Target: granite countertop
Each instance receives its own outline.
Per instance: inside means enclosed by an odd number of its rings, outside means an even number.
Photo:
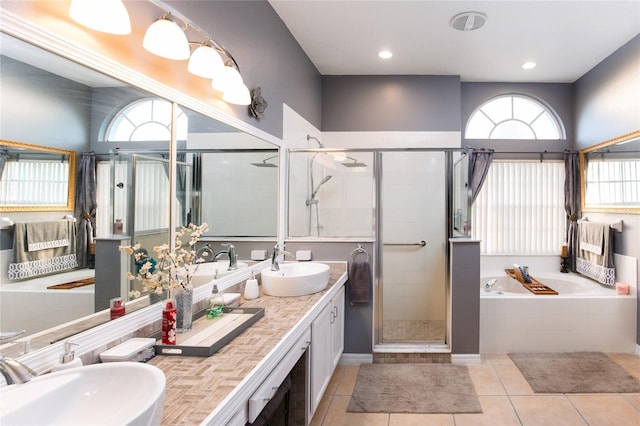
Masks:
[[[157,356],[148,362],[164,371],[167,380],[162,425],[192,425],[202,423],[234,389],[296,325],[318,302],[346,272],[346,264],[342,262],[326,262],[331,266],[329,286],[321,292],[305,296],[281,298],[265,295],[260,288],[260,298],[253,300],[242,300],[242,307],[264,307],[265,316],[259,320],[218,352],[210,357]]]

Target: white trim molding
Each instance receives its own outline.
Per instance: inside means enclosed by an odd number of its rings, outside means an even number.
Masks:
[[[451,354],[451,360],[452,364],[457,365],[481,365],[481,354]]]

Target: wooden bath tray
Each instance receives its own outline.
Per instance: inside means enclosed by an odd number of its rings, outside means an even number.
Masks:
[[[538,281],[533,277],[529,276],[532,282],[530,283],[525,282],[521,277],[521,274],[516,274],[514,269],[505,269],[505,271],[509,277],[513,278],[529,291],[537,295],[557,295],[558,292]]]
[[[264,308],[223,307],[223,316],[213,319],[208,319],[204,316],[194,320],[192,329],[185,333],[177,334],[177,345],[164,345],[160,338],[155,346],[155,355],[171,355],[207,357],[213,355],[254,323],[264,316]]]

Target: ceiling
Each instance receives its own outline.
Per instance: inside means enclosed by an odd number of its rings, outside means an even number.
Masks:
[[[600,62],[640,32],[640,0],[610,1],[553,1],[549,0],[533,1],[514,0],[506,1],[429,1],[275,0],[269,2],[322,75],[459,75],[464,82],[574,82]],[[469,11],[482,12],[488,19],[483,28],[465,32],[453,29],[448,23],[454,15]],[[382,49],[392,50],[394,56],[388,60],[378,59],[377,52]],[[522,63],[533,60],[538,65],[532,70],[522,70]]]

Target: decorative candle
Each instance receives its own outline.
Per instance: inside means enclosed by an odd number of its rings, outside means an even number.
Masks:
[[[563,243],[561,249],[561,257],[565,258],[568,257],[568,245],[565,243]]]

